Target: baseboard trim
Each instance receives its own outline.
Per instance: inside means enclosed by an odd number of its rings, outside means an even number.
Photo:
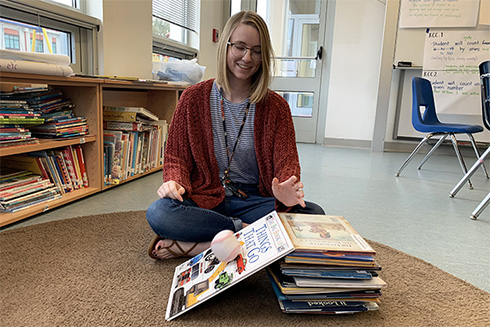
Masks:
[[[372,142],[368,140],[360,140],[342,139],[328,138],[324,138],[324,142],[323,145],[327,146],[336,147],[357,148],[365,149],[369,149],[371,148],[371,144]]]
[[[372,142],[368,140],[337,139],[334,138],[324,138],[323,146],[352,148],[367,149],[371,149]],[[385,142],[384,147],[384,152],[395,152],[410,153],[413,151],[420,140],[415,140],[413,141],[403,141]],[[455,155],[453,146],[451,142],[444,142],[436,151],[436,153],[446,155]],[[474,151],[470,144],[459,144],[460,152],[465,156],[475,157]],[[431,145],[424,144],[419,151],[420,154],[425,154],[429,152],[435,141],[431,141]],[[487,144],[477,144],[481,155],[486,150]]]
[[[403,142],[385,142],[384,151],[387,152],[396,152],[411,153],[415,148],[420,141],[410,142]],[[444,142],[434,153],[446,155],[450,155],[454,156],[455,152],[453,146],[451,142]],[[476,155],[471,144],[461,144],[460,145],[458,141],[459,148],[463,156],[476,157]],[[431,141],[429,146],[426,142],[419,151],[420,154],[425,154],[429,152],[433,145],[434,145],[435,141]],[[486,150],[487,144],[476,144],[481,154]]]

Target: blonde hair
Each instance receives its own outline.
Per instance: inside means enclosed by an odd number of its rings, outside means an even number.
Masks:
[[[253,27],[258,31],[261,45],[261,64],[258,70],[252,77],[252,82],[250,95],[250,103],[257,103],[264,99],[267,94],[269,85],[271,81],[272,67],[274,63],[274,54],[268,28],[265,22],[257,13],[250,11],[242,11],[230,17],[225,26],[222,34],[219,40],[217,52],[217,75],[216,82],[223,87],[226,92],[230,92],[230,87],[227,72],[227,59],[228,43],[232,34],[240,24],[245,24]]]

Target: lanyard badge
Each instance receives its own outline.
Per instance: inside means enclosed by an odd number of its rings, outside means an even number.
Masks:
[[[248,196],[244,191],[239,188],[237,184],[230,180],[223,177],[222,180],[222,184],[225,189],[225,194],[228,195],[232,195],[232,194],[242,199],[244,199],[248,198]]]
[[[224,170],[224,175],[221,179],[222,184],[225,189],[225,194],[229,195],[233,194],[242,199],[248,198],[248,195],[244,191],[240,189],[238,185],[232,181],[229,177],[229,173],[233,157],[240,137],[242,133],[249,110],[250,106],[250,101],[247,105],[243,119],[236,140],[235,144],[231,153],[231,156],[230,154],[228,146],[227,134],[223,101],[222,89],[220,90],[221,98],[221,108],[222,120],[224,132],[226,151],[228,162],[228,167]]]

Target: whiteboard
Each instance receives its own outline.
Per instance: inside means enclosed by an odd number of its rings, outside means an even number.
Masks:
[[[490,59],[490,31],[482,30],[470,30],[462,31],[453,29],[448,31],[439,29],[427,29],[424,53],[424,59],[422,76],[431,82],[435,100],[438,104],[438,113],[455,114],[468,114],[477,115],[481,114],[480,79],[479,64]]]
[[[416,29],[398,29],[395,47],[394,60],[394,65],[397,66],[399,61],[408,61],[412,63],[412,66],[419,67],[423,67],[424,52],[426,36],[426,28],[418,28]],[[452,31],[450,30],[467,31],[486,31],[490,34],[490,26],[486,25],[480,25],[476,28],[446,28],[445,30]]]
[[[418,67],[422,67],[423,63],[424,50],[425,38],[425,28],[419,28],[415,29],[398,29],[395,47],[394,61],[394,65],[397,66],[398,62],[402,61],[411,62],[413,66]]]

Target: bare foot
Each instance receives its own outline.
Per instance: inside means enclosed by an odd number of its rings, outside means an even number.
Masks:
[[[170,259],[180,257],[192,257],[206,250],[211,246],[211,242],[190,242],[176,241],[169,239],[164,239],[157,242],[154,250],[152,251],[153,255],[159,259]]]

